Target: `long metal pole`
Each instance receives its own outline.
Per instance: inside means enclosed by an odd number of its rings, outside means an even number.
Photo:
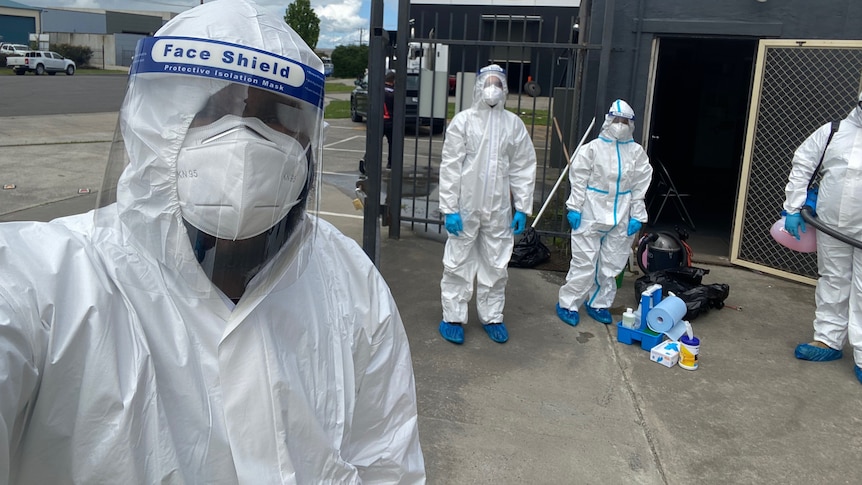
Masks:
[[[384,61],[383,0],[372,0],[370,9],[368,95],[368,115],[366,127],[366,145],[367,195],[364,214],[363,237],[363,249],[376,267],[379,263],[380,203],[382,147],[384,87],[383,83],[385,65]]]
[[[410,0],[399,0],[398,7],[397,33],[395,53],[396,57],[396,78],[393,115],[392,167],[390,175],[390,180],[387,192],[388,198],[387,208],[390,214],[389,239],[400,239],[401,211],[401,203],[403,175],[404,129],[406,118],[406,75],[408,51],[408,43],[410,39]]]

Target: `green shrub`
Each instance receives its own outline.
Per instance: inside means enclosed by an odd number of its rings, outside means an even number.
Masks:
[[[51,47],[51,50],[75,62],[76,66],[80,68],[87,65],[92,57],[93,51],[90,47],[82,46],[76,46],[68,44],[56,44]]]

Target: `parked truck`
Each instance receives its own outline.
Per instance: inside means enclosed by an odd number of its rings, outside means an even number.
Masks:
[[[12,68],[16,75],[23,75],[30,70],[37,75],[45,74],[54,75],[59,72],[64,72],[70,76],[75,73],[76,67],[74,61],[70,60],[55,52],[49,51],[30,51],[17,56],[11,56],[6,59],[7,67]]]

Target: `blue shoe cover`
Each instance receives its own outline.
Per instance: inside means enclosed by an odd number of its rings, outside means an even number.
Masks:
[[[458,323],[449,323],[445,321],[441,321],[439,327],[439,332],[444,339],[455,344],[462,344],[464,341],[464,331],[462,325]]]
[[[507,330],[503,321],[498,323],[484,324],[483,327],[490,338],[494,341],[498,343],[505,343],[509,338]]]
[[[829,348],[823,348],[805,343],[797,346],[795,350],[795,357],[798,359],[817,362],[825,362],[839,359],[843,356],[842,351]]]
[[[862,368],[861,368],[858,366],[856,366],[855,369],[855,374],[860,383],[862,383]]]
[[[564,322],[572,326],[576,326],[579,322],[579,315],[577,311],[570,310],[562,308],[557,302],[556,307],[556,311],[559,318]]]
[[[604,308],[595,308],[585,305],[588,315],[595,320],[599,322],[604,324],[608,324],[612,323],[612,316],[608,309]]]

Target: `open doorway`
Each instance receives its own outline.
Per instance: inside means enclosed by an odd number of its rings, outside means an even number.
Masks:
[[[742,161],[751,87],[751,78],[757,50],[757,39],[665,37],[659,39],[650,114],[648,152],[655,168],[654,182],[646,201],[650,204],[651,230],[669,230],[676,226],[687,229],[690,235],[689,242],[695,254],[727,260],[729,256],[733,216]],[[659,162],[665,166],[669,178],[680,196],[670,195],[659,215],[659,207],[669,190],[660,173]]]

